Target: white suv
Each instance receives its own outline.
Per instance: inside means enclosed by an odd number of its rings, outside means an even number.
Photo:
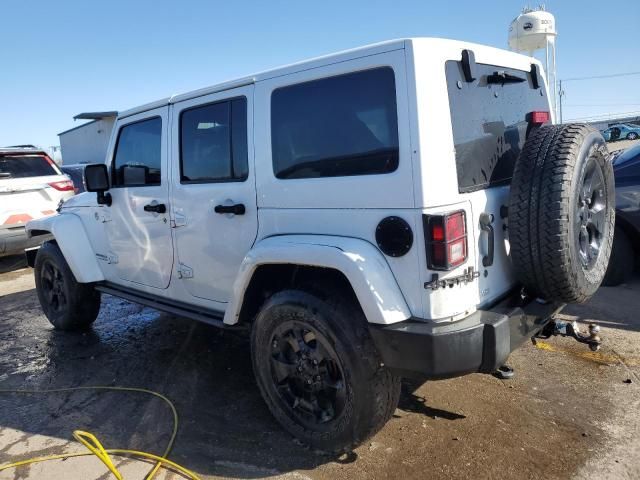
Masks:
[[[596,291],[606,270],[613,233],[613,177],[602,135],[585,125],[553,126],[542,68],[535,59],[494,48],[448,40],[420,38],[392,41],[320,58],[164,99],[119,114],[104,164],[87,166],[85,176],[88,191],[66,202],[57,216],[28,223],[30,236],[50,233],[56,238],[30,257],[42,307],[56,329],[88,327],[98,315],[101,291],[225,328],[251,330],[251,353],[257,382],[268,407],[287,430],[315,448],[335,451],[348,450],[380,429],[397,407],[401,374],[440,379],[475,372],[491,373],[503,364],[512,350],[542,329],[565,302],[583,301]]]
[[[30,146],[0,147],[0,257],[22,253],[27,248],[39,245],[44,239],[36,237],[28,238],[24,225],[30,220],[54,214],[59,204],[74,195],[74,185],[68,176],[64,175],[45,151],[29,145]]]

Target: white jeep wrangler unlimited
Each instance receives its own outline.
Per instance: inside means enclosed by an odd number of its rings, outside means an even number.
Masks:
[[[400,391],[400,374],[443,379],[473,372],[493,373],[522,342],[540,332],[564,303],[584,301],[596,291],[606,270],[614,231],[613,178],[604,139],[587,125],[553,125],[542,67],[536,59],[493,48],[448,40],[419,38],[393,41],[323,57],[165,99],[119,114],[105,163],[86,167],[87,191],[67,201],[55,216],[28,223],[29,236],[51,234],[55,239],[29,255],[42,308],[56,329],[87,328],[97,317],[103,292],[225,328],[250,328],[253,366],[260,391],[277,420],[291,433],[317,449],[347,451],[379,430],[395,411]]]

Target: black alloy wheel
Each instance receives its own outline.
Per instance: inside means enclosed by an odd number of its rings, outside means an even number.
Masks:
[[[596,262],[601,251],[605,232],[606,212],[607,204],[604,191],[604,174],[600,165],[594,158],[590,158],[586,167],[581,186],[578,192],[577,215],[575,226],[577,246],[583,267],[588,270],[592,269]]]
[[[356,299],[329,285],[323,284],[311,284],[304,290],[283,290],[271,295],[261,307],[252,324],[251,337],[251,352],[253,369],[259,389],[270,411],[282,426],[305,444],[326,452],[348,452],[381,429],[393,413],[398,403],[400,391],[400,377],[383,365],[369,331],[368,324]]]
[[[301,321],[287,321],[278,326],[274,331],[271,341],[272,352],[271,359],[271,373],[274,384],[279,394],[292,415],[302,424],[310,428],[335,420],[343,413],[346,401],[346,391],[342,366],[334,349],[323,335],[309,324]]]
[[[65,288],[65,281],[62,273],[54,263],[47,259],[43,263],[40,273],[41,286],[42,292],[47,301],[46,305],[47,309],[46,313],[58,314],[62,312],[67,308],[68,302],[68,297]]]
[[[91,283],[78,283],[58,245],[52,242],[45,242],[37,253],[34,268],[35,281],[38,298],[45,316],[56,329],[63,330],[76,330],[89,327],[95,320],[100,310],[101,298],[100,294]]]

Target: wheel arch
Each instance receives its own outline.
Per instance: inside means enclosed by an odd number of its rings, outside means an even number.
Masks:
[[[267,238],[257,243],[244,259],[234,284],[232,298],[223,318],[226,324],[234,324],[251,320],[269,294],[291,286],[309,285],[314,281],[327,282],[334,288],[338,288],[355,297],[369,323],[388,324],[406,320],[411,317],[411,313],[389,266],[379,250],[370,243],[360,239],[319,235],[287,235]]]
[[[25,227],[28,238],[36,236],[51,234],[56,242],[76,279],[80,283],[90,283],[104,280],[104,276],[96,259],[95,253],[90,243],[81,220],[78,216],[70,213],[64,213],[29,221]]]

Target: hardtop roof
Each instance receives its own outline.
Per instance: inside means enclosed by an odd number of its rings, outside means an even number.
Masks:
[[[487,51],[494,51],[517,57],[524,57],[524,55],[479,44],[435,37],[418,37],[414,38],[404,38],[386,41],[320,56],[246,76],[188,92],[167,97],[120,112],[117,118],[123,118],[167,105],[209,94],[256,83],[265,80],[285,75],[358,58],[398,50],[405,49],[408,43],[417,41],[423,44],[427,42],[433,43],[434,48],[445,43],[450,47],[481,49]]]

